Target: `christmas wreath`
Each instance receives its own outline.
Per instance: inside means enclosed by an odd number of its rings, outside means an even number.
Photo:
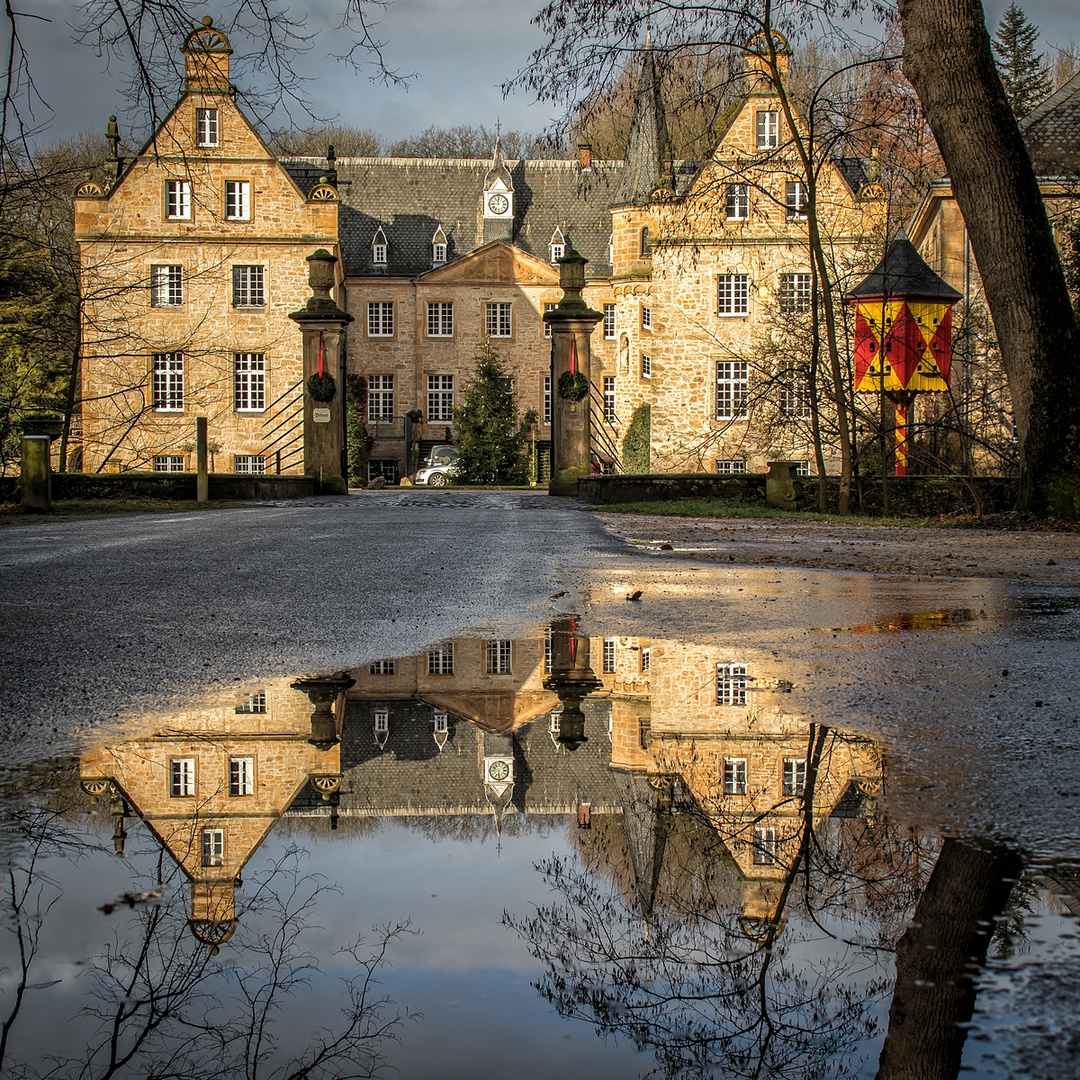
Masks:
[[[306,383],[309,395],[317,402],[330,402],[336,394],[336,384],[334,378],[328,373],[319,374],[315,373],[309,377]]]
[[[581,372],[564,371],[560,376],[558,382],[558,388],[560,396],[565,399],[576,402],[581,400],[589,393],[589,382],[586,376]]]

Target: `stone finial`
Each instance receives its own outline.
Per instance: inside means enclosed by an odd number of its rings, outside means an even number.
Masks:
[[[560,286],[565,292],[558,305],[558,310],[586,310],[587,306],[581,295],[586,284],[585,267],[588,260],[571,246],[565,252],[557,261],[560,267]]]

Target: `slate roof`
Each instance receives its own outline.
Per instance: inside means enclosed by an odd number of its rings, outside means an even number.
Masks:
[[[901,228],[881,261],[863,280],[849,291],[848,296],[855,299],[904,298],[953,302],[960,300],[962,295],[930,268],[909,240],[905,230]]]
[[[659,187],[674,188],[669,166],[671,154],[660,84],[656,71],[653,51],[650,44],[644,52],[637,84],[637,90],[626,152],[625,164],[614,200],[616,205],[640,205],[648,202],[651,195]]]
[[[340,198],[339,232],[346,277],[370,277],[379,273],[371,265],[371,242],[381,225],[388,241],[387,277],[412,277],[431,269],[432,239],[440,224],[447,236],[449,261],[467,254],[484,244],[481,205],[485,179],[492,166],[491,159],[345,158],[337,160],[337,179]],[[547,262],[552,234],[560,227],[566,240],[588,259],[587,274],[602,277],[610,273],[609,245],[612,228],[610,211],[623,163],[594,161],[591,170],[581,170],[576,160],[521,160],[507,162],[514,191],[514,245]],[[294,158],[281,161],[304,192],[311,190],[328,171],[324,158]]]
[[[1080,176],[1080,73],[1077,73],[1057,91],[1041,103],[1020,125],[1037,175],[1043,177]]]

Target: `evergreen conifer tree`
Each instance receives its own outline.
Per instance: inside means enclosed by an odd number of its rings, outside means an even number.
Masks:
[[[489,341],[483,341],[474,355],[474,371],[464,390],[464,404],[454,412],[457,435],[455,442],[459,455],[457,481],[468,484],[521,484],[526,482],[527,461],[522,452],[523,434],[519,428],[512,381],[499,350]]]
[[[1052,90],[1052,85],[1042,55],[1034,51],[1040,30],[1030,22],[1021,8],[1015,3],[1010,3],[999,23],[992,42],[997,68],[1004,85],[1007,98],[1017,119],[1025,118]]]

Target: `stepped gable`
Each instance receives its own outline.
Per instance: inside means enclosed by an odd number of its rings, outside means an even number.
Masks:
[[[388,263],[383,273],[391,277],[413,277],[432,268],[432,238],[440,225],[447,236],[449,262],[483,245],[483,223],[480,212],[481,193],[492,165],[489,159],[341,158],[336,163],[340,199],[339,232],[346,277],[372,277],[371,243],[381,225],[388,243]],[[514,245],[548,262],[550,240],[557,227],[588,260],[589,276],[609,273],[610,207],[622,162],[593,162],[591,169],[581,170],[576,160],[520,160],[506,163],[514,189]],[[310,190],[327,171],[324,158],[302,158],[282,161],[303,191]]]
[[[1080,73],[1079,72],[1041,104],[1019,124],[1036,172],[1042,178],[1080,176]]]

